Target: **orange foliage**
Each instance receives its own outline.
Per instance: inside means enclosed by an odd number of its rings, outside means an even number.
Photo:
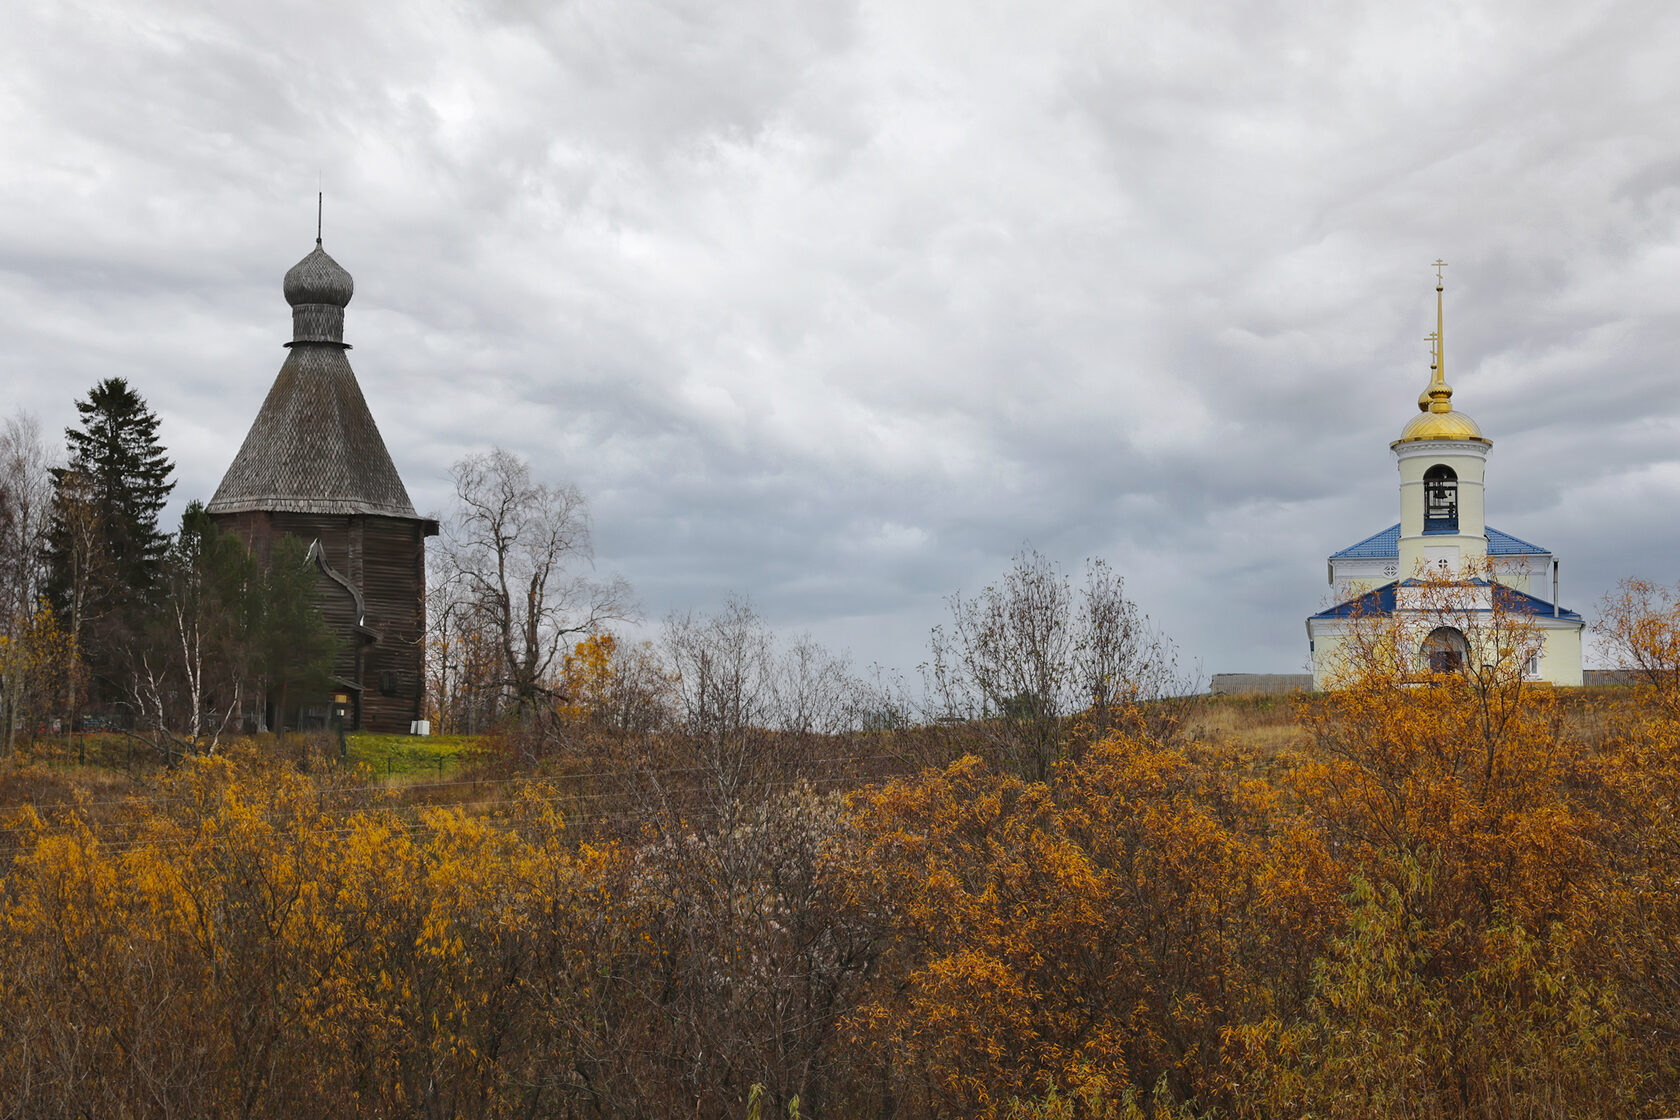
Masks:
[[[0,619],[0,759],[9,754],[18,728],[36,729],[47,725],[53,713],[68,699],[64,682],[79,678],[83,671],[79,654],[51,608],[40,601],[29,611],[20,611],[16,617]]]
[[[580,641],[564,659],[560,691],[563,697],[558,714],[574,723],[589,723],[599,728],[626,733],[646,732],[664,723],[670,698],[670,681],[648,645],[624,647],[610,632],[600,632]]]
[[[1532,620],[1505,609],[1497,589],[1473,610],[1455,586],[1441,581],[1424,589],[1438,598],[1427,620],[1359,619],[1352,646],[1358,651],[1339,690],[1302,702],[1301,717],[1315,744],[1289,781],[1346,871],[1343,924],[1316,968],[1314,994],[1303,1016],[1272,1016],[1234,1028],[1227,1035],[1244,1114],[1260,1116],[1615,1116],[1657,1109],[1657,1086],[1672,1085],[1668,1059],[1638,1056],[1639,1018],[1628,986],[1606,967],[1624,948],[1602,940],[1615,923],[1625,870],[1614,853],[1646,833],[1619,792],[1635,769],[1626,754],[1580,735],[1562,694],[1526,680],[1523,666],[1538,640]],[[1442,623],[1464,633],[1467,657],[1454,671],[1431,672],[1411,660],[1417,636]]]
[[[1269,963],[1310,960],[1321,923],[1312,916],[1323,886],[1302,882],[1298,868],[1323,866],[1310,836],[1270,799],[1230,787],[1177,752],[1117,735],[1095,745],[1081,762],[1060,764],[1051,783],[1030,783],[989,770],[975,758],[856,798],[853,812],[872,844],[859,870],[857,887],[894,916],[896,935],[881,986],[853,1020],[854,1036],[872,1046],[909,1091],[929,1094],[951,1115],[1000,1116],[1015,1096],[1062,1089],[1079,1094],[1093,1084],[1149,1090],[1163,1078],[1175,1096],[1212,1102],[1220,1096],[1220,1032],[1229,1023],[1288,996],[1273,986]],[[1235,824],[1239,806],[1246,812],[1250,835]]]
[[[0,1028],[0,1082],[16,1115],[498,1115],[519,1113],[533,1097],[532,1068],[583,1054],[591,1041],[565,1029],[578,990],[527,973],[537,955],[565,977],[594,970],[624,933],[610,928],[601,890],[620,861],[611,850],[572,851],[554,842],[560,823],[538,787],[512,806],[503,822],[434,809],[416,819],[379,806],[335,813],[328,791],[274,769],[251,775],[217,758],[192,763],[119,837],[101,838],[74,816],[57,828],[32,821],[0,895],[0,997],[9,1012]],[[548,1077],[542,1090],[560,1097],[576,1091],[572,1076]],[[535,1018],[560,1027],[539,1033],[511,1029]]]

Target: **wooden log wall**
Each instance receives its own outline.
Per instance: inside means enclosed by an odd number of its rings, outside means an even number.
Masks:
[[[325,561],[360,593],[365,611],[358,629],[356,600],[341,584],[319,573],[315,598],[338,642],[333,674],[352,685],[351,726],[372,731],[408,732],[412,722],[424,717],[425,587],[424,539],[427,522],[378,516],[308,514],[285,512],[248,512],[217,517],[221,531],[237,533],[264,566],[271,561],[274,540],[286,533],[297,537],[306,544],[319,540]],[[326,704],[331,697],[303,698],[304,705]],[[287,714],[287,725],[295,723],[296,712]]]

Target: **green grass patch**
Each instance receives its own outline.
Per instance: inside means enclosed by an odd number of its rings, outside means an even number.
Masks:
[[[364,764],[375,777],[434,778],[446,777],[461,770],[479,745],[481,737],[460,735],[440,736],[418,736],[390,733],[350,732],[345,735],[350,764]]]

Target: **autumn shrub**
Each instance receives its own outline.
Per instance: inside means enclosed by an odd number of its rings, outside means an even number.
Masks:
[[[923,675],[931,715],[967,723],[967,733],[985,738],[985,749],[977,752],[1032,780],[1045,780],[1055,762],[1073,757],[1086,745],[1121,727],[1109,721],[1154,723],[1148,730],[1155,735],[1180,718],[1179,706],[1167,701],[1197,691],[1179,671],[1176,649],[1125,593],[1124,578],[1100,560],[1087,561],[1080,586],[1049,557],[1024,548],[998,580],[971,597],[949,597],[950,622],[932,630]],[[1068,735],[1083,726],[1088,735]]]
[[[0,984],[9,1013],[0,1023],[0,1097],[15,1116],[515,1114],[545,1087],[526,1028],[542,1002],[524,980],[532,941],[555,935],[537,902],[541,890],[565,881],[576,854],[542,839],[559,828],[539,795],[520,808],[520,829],[453,811],[404,816],[374,803],[337,807],[333,792],[280,765],[242,769],[230,759],[191,762],[120,828],[99,836],[74,812],[57,823],[35,820],[0,894]]]
[[[1363,635],[1371,651],[1398,650],[1398,656],[1357,661],[1339,690],[1301,702],[1301,719],[1313,742],[1283,785],[1285,794],[1309,811],[1346,883],[1330,943],[1313,968],[1309,998],[1298,1012],[1233,1026],[1225,1035],[1238,1112],[1251,1116],[1552,1117],[1656,1114],[1674,1101],[1671,1049],[1651,1047],[1654,1009],[1642,1009],[1628,964],[1653,928],[1628,912],[1653,897],[1630,877],[1660,826],[1634,804],[1652,759],[1637,758],[1662,738],[1648,726],[1626,736],[1583,737],[1558,692],[1532,684],[1523,673],[1525,619],[1499,617],[1496,609],[1478,631],[1461,618],[1473,656],[1455,672],[1413,672],[1397,628]]]
[[[1441,930],[1433,920],[1436,869],[1409,860],[1397,882],[1379,886],[1357,875],[1347,898],[1347,925],[1319,964],[1314,998],[1298,1020],[1273,1017],[1228,1031],[1227,1040],[1238,1074],[1237,1115],[1261,1117],[1611,1117],[1635,1115],[1652,1104],[1644,1072],[1649,1063],[1616,990],[1583,959],[1589,951],[1565,924],[1555,923],[1543,937],[1505,919],[1479,931]],[[1468,939],[1450,958],[1439,952],[1444,938]]]
[[[1312,846],[1311,835],[1293,826],[1278,803],[1193,766],[1181,752],[1118,734],[1094,746],[1080,762],[1060,764],[1049,783],[1028,782],[970,759],[854,798],[853,811],[869,842],[854,885],[869,906],[891,916],[892,934],[872,997],[851,1019],[852,1035],[873,1052],[895,1099],[928,1098],[934,1115],[1003,1116],[1012,1099],[1050,1093],[1152,1094],[1158,1086],[1203,1110],[1223,1100],[1221,1037],[1226,1027],[1289,999],[1298,982],[1278,985],[1265,969],[1281,960],[1308,962],[1321,925],[1312,913],[1320,887],[1300,882],[1295,868],[1323,862],[1297,849]],[[1243,816],[1251,809],[1267,822],[1257,829]]]

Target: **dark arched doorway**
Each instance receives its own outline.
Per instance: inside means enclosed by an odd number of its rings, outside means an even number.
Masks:
[[[1420,650],[1420,661],[1430,672],[1443,673],[1462,672],[1468,660],[1468,643],[1462,632],[1455,628],[1443,626],[1432,630],[1424,640]]]

